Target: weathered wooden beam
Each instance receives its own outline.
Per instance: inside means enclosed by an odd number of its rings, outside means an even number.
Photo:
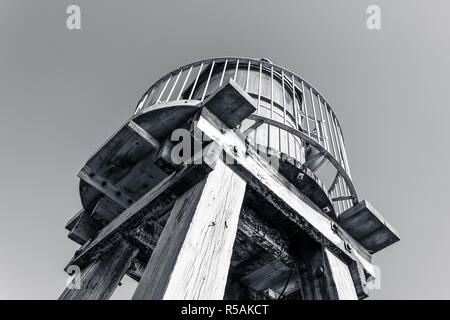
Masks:
[[[93,219],[98,221],[102,221],[105,225],[113,220],[125,210],[125,208],[116,202],[107,197],[102,197],[97,203],[94,208],[91,215]]]
[[[245,190],[245,182],[223,163],[219,161],[214,169],[205,180],[201,181],[177,199],[169,218],[133,297],[134,300],[185,299],[222,299],[224,294],[232,250],[237,230],[238,221]]]
[[[242,282],[255,290],[259,291],[274,287],[278,285],[281,281],[287,279],[292,268],[288,267],[283,263],[276,259],[274,259],[269,263],[257,269],[241,278]]]
[[[101,225],[92,218],[90,216],[88,212],[82,211],[77,220],[74,226],[70,231],[68,235],[69,238],[79,244],[82,245],[85,243],[101,229]]]
[[[333,281],[335,285],[339,301],[340,300],[357,300],[358,298],[355,288],[355,285],[350,271],[348,265],[335,256],[334,254],[327,249],[325,249],[326,257],[328,260],[328,264],[331,271],[331,276],[333,277]]]
[[[79,178],[83,180],[96,189],[125,208],[131,205],[135,200],[132,195],[128,194],[119,188],[113,183],[106,178],[102,177],[87,166],[84,166],[78,174]]]
[[[363,246],[368,250],[373,253],[377,252],[400,240],[398,233],[378,212],[372,205],[365,200],[363,200],[355,206],[347,210],[340,215],[338,220],[343,229],[345,230]]]
[[[95,252],[102,247],[102,243],[108,243],[108,239],[113,235],[141,220],[147,214],[143,209],[153,203],[157,198],[167,196],[173,199],[173,195],[181,195],[193,185],[199,181],[214,168],[219,156],[221,152],[217,144],[212,143],[204,149],[202,153],[194,156],[199,157],[203,157],[203,161],[198,165],[185,166],[168,176],[138,200],[131,205],[123,212],[101,230],[98,233],[95,238],[83,245],[78,254],[74,259],[73,264],[80,264],[86,263]]]
[[[106,300],[110,298],[119,283],[129,268],[131,263],[137,254],[138,249],[131,245],[126,241],[122,240],[113,244],[104,252],[82,270],[80,275],[75,275],[74,284],[74,288],[66,288],[60,296],[59,300]]]
[[[326,255],[324,246],[315,241],[306,234],[302,234],[298,243],[297,260],[298,271],[300,286],[300,291],[302,300],[338,300],[339,298],[338,294],[331,270]]]
[[[153,221],[147,222],[142,224],[136,228],[127,233],[127,235],[134,244],[138,247],[148,251],[153,251],[155,248],[158,241],[164,228],[157,223]]]
[[[244,119],[257,110],[254,99],[234,81],[230,78],[229,82],[220,87],[207,98],[201,105],[207,108],[218,117],[230,128],[236,128],[242,121]]]
[[[82,214],[83,214],[84,210],[82,208],[78,213],[71,218],[69,220],[66,224],[65,229],[69,231],[71,231],[74,227],[76,223]]]
[[[326,246],[343,258],[358,261],[371,277],[375,277],[375,271],[369,260],[371,255],[358,247],[353,239],[340,229],[339,236],[331,227],[332,220],[318,212],[313,203],[299,192],[292,184],[276,172],[271,166],[266,163],[251,149],[246,147],[244,139],[235,132],[228,129],[220,120],[207,110],[203,109],[197,124],[198,128],[223,147],[224,151],[236,161],[231,167],[244,177],[249,185],[258,192],[280,212],[285,217],[290,220],[300,228],[307,231],[317,242],[323,238]]]
[[[159,141],[151,135],[145,130],[140,126],[132,120],[131,119],[127,126],[132,130],[135,132],[147,142],[155,149],[159,149],[160,145]]]
[[[282,235],[282,234],[278,228],[269,224],[260,216],[251,209],[249,207],[243,206],[238,226],[238,228],[245,236],[271,254],[274,258],[279,260],[287,266],[293,267],[293,262],[289,252],[289,241],[287,237]]]

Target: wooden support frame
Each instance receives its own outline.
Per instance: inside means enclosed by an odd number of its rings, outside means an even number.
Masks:
[[[197,123],[198,128],[214,141],[221,145],[225,152],[235,160],[235,165],[231,166],[244,177],[250,186],[262,194],[269,201],[287,218],[306,231],[316,240],[320,240],[323,234],[325,245],[342,258],[350,261],[354,260],[361,264],[369,277],[375,277],[375,272],[370,260],[370,254],[359,247],[355,241],[340,229],[339,234],[330,228],[332,221],[315,210],[313,204],[309,203],[299,192],[295,192],[296,188],[288,181],[276,173],[270,166],[259,159],[254,151],[246,147],[243,137],[228,129],[220,120],[207,110],[203,109]]]
[[[222,299],[225,289],[232,249],[237,229],[240,211],[245,191],[245,181],[237,175],[223,163],[219,161],[214,169],[205,180],[199,183],[181,196],[176,202],[166,225],[133,297],[134,300],[165,299]]]
[[[124,228],[140,221],[145,214],[144,208],[161,196],[165,195],[173,198],[172,194],[181,195],[193,185],[199,181],[215,167],[220,154],[220,150],[217,144],[211,143],[199,154],[194,157],[202,157],[203,161],[198,165],[183,166],[180,170],[174,172],[149,191],[137,201],[131,205],[123,212],[107,225],[90,241],[85,243],[79,251],[79,254],[74,257],[72,264],[83,264],[88,263],[91,257],[106,244],[111,237]],[[159,208],[153,208],[155,211]]]

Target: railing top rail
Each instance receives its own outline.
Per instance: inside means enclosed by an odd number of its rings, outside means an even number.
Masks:
[[[240,63],[246,63],[250,62],[256,64],[261,64],[269,68],[273,67],[275,71],[280,73],[283,71],[285,76],[289,78],[290,77],[294,76],[298,82],[303,82],[304,86],[312,90],[313,94],[318,95],[325,105],[333,114],[340,128],[341,126],[338,118],[334,110],[331,105],[325,97],[309,82],[295,73],[290,70],[276,64],[270,62],[266,60],[262,60],[253,58],[243,57],[216,57],[214,58],[209,58],[193,62],[179,67],[169,72],[158,80],[148,89],[144,95],[147,94],[160,83],[166,80],[170,77],[175,75],[181,70],[189,69],[191,67],[196,67],[202,64],[205,65],[215,62],[216,64],[228,61],[228,63],[239,60]]]

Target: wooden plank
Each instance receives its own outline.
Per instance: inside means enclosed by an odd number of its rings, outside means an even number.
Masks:
[[[93,171],[90,167],[84,166],[78,174],[79,178],[81,179],[105,195],[109,198],[125,208],[129,207],[135,200],[132,195],[128,194],[123,190],[117,187],[114,183],[110,181],[106,178],[101,176],[97,173]]]
[[[257,109],[254,102],[254,99],[249,96],[234,80],[230,79],[229,82],[215,90],[202,104],[218,117],[230,128],[236,128],[240,123]]]
[[[65,229],[69,231],[71,231],[74,227],[76,223],[82,214],[83,214],[84,210],[82,209],[66,223]]]
[[[159,141],[156,139],[144,129],[138,125],[138,124],[131,120],[130,121],[127,126],[132,130],[135,132],[147,142],[155,149],[159,149],[160,145]]]
[[[331,272],[332,277],[335,284],[339,300],[358,300],[353,280],[348,266],[327,249],[325,249],[326,254]]]
[[[81,245],[88,241],[91,237],[95,236],[97,232],[101,229],[101,225],[91,218],[88,212],[82,211],[77,221],[71,231],[69,232],[68,237],[72,240]]]
[[[102,197],[97,203],[93,210],[91,216],[94,220],[103,222],[103,224],[107,224],[113,220],[125,210],[125,208],[110,199],[106,197]]]
[[[306,234],[302,234],[298,242],[297,256],[298,276],[299,274],[300,290],[302,300],[335,300],[339,299],[338,293],[325,252],[325,249],[323,245],[315,241]]]
[[[270,288],[280,283],[281,279],[286,279],[292,269],[276,259],[240,279],[245,284],[258,291]]]
[[[369,260],[371,255],[359,248],[353,239],[341,230],[339,236],[331,227],[331,220],[323,215],[317,210],[312,202],[303,195],[286,179],[279,174],[268,164],[263,161],[254,151],[246,147],[243,137],[238,136],[236,132],[225,130],[226,126],[211,113],[203,109],[197,124],[198,128],[222,147],[226,153],[234,159],[236,163],[231,167],[244,177],[249,185],[259,193],[285,216],[307,232],[317,240],[324,238],[324,243],[334,252],[350,260],[357,260],[371,277],[375,277],[375,271]]]
[[[350,234],[368,250],[375,253],[400,240],[398,233],[378,212],[372,205],[365,200],[363,200],[355,206],[342,213],[339,217],[339,225]]]
[[[214,169],[205,180],[199,183],[184,194],[177,200],[161,236],[133,297],[134,300],[165,299],[222,299],[224,294],[233,245],[235,239],[241,206],[245,190],[245,182],[224,164],[220,160]]]
[[[79,254],[74,258],[74,262],[81,264],[86,263],[95,252],[100,248],[102,243],[107,243],[109,238],[115,233],[129,225],[141,220],[145,213],[143,209],[165,193],[170,197],[174,194],[182,194],[193,185],[199,181],[208,173],[213,169],[218,159],[220,153],[217,144],[212,143],[206,147],[200,155],[196,155],[196,157],[203,157],[203,161],[198,165],[184,166],[178,171],[174,172],[163,180],[156,186],[149,191],[137,201],[132,204],[123,212],[102,229],[92,241],[85,243],[81,249]]]
[[[104,253],[98,256],[96,260],[92,262],[85,268],[81,272],[79,279],[80,288],[66,288],[58,299],[62,300],[106,300],[110,298],[120,281],[130,267],[131,263],[138,253],[138,249],[131,245],[127,242],[122,240],[115,243]]]

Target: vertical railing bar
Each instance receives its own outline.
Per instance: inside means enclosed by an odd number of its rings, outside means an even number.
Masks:
[[[302,100],[302,104],[304,108],[305,116],[307,127],[307,133],[309,137],[310,135],[310,130],[308,114],[306,102],[306,93],[304,87],[304,83],[305,82],[301,81],[303,99]]]
[[[237,77],[237,75],[239,64],[239,59],[237,59],[235,73],[234,77],[234,81],[236,81]]]
[[[339,144],[340,150],[343,166],[346,172],[348,168],[343,155],[343,144],[340,137],[337,125],[337,121],[338,120],[334,119],[335,123],[335,127],[337,139]]]
[[[259,76],[258,93],[258,97],[257,114],[261,113],[260,112],[261,95],[262,77],[262,62],[260,62],[259,69]]]
[[[191,100],[193,94],[195,90],[197,83],[199,79],[200,74],[201,74],[204,63],[202,62],[200,66],[194,83],[190,94],[188,100]]]
[[[321,140],[320,130],[318,124],[316,112],[315,107],[314,96],[315,96],[313,91],[311,86],[310,89],[310,93],[312,106],[314,119],[316,129],[317,139],[317,140],[320,146],[321,144],[320,140]]]
[[[336,159],[336,152],[334,142],[333,136],[331,128],[331,124],[329,118],[328,110],[328,106],[326,102],[327,101],[324,101],[324,105],[327,122],[329,129],[330,135],[333,151],[333,155]]]
[[[339,162],[344,168],[346,170],[342,155],[341,148],[339,144],[339,140],[336,129],[335,119],[334,114],[331,114],[333,127],[334,132],[336,141],[337,148],[338,150]]]
[[[342,196],[344,196],[345,195],[344,190],[343,183],[343,179],[339,179],[339,187],[341,195]],[[347,209],[347,205],[346,201],[341,201],[342,203],[342,205],[345,211]]]
[[[160,103],[161,101],[161,99],[167,87],[167,86],[171,79],[172,75],[170,75],[163,88],[163,89],[160,94],[158,98],[156,103]]]
[[[185,87],[190,76],[191,72],[193,68],[193,65],[191,65],[181,88],[177,97],[177,100],[179,100],[182,94]]]
[[[248,94],[248,89],[249,77],[251,65],[251,61],[249,59],[248,64],[248,69],[247,71],[246,80],[245,90]]]
[[[273,119],[274,105],[274,86],[273,69],[273,64],[271,67],[271,119]]]
[[[350,191],[348,187],[347,182],[345,182],[345,190],[347,195],[350,195]],[[352,204],[352,200],[347,200],[348,209],[349,207],[350,209],[353,205]]]
[[[274,90],[273,69],[273,65],[271,65],[271,104],[270,117],[273,121],[274,103]],[[269,144],[268,144],[270,147],[270,124],[268,127],[268,137]]]
[[[219,85],[219,87],[222,85],[224,77],[225,74],[228,61],[228,59],[225,60],[225,61],[223,70],[221,78]]]
[[[181,68],[180,70],[173,85],[172,86],[172,87],[166,100],[167,103],[169,101],[172,94],[178,82],[182,72],[184,71]]]
[[[136,113],[140,111],[145,102],[146,98],[147,100],[148,93],[146,93],[141,99],[138,103],[138,105],[136,109]]]
[[[341,146],[343,151],[344,161],[347,169],[347,173],[351,180],[350,166],[349,168],[349,166],[344,143],[343,138],[342,128],[338,124],[338,132],[340,135]]]
[[[283,121],[285,125],[286,123],[286,107],[285,90],[285,81],[284,70],[281,70],[282,84],[282,90],[283,100],[282,98],[283,104]]]
[[[148,96],[146,100],[150,102],[153,97],[152,97],[153,95],[156,91],[156,87],[153,87],[150,94]]]
[[[215,60],[212,61],[214,62],[212,62],[210,71],[208,77],[204,91],[202,97],[201,101],[203,101],[205,97],[209,84],[210,80],[213,70],[215,64]]]
[[[293,105],[294,119],[295,129],[298,130],[299,128],[298,114],[297,110],[295,106],[295,79],[293,74],[292,76],[292,97]]]
[[[321,101],[320,96],[321,95],[318,95],[318,99],[319,107],[321,118],[321,123],[322,121],[321,127],[323,128],[324,138],[324,145],[329,152],[330,152],[330,147],[328,137],[328,135],[325,123],[326,122],[323,114],[323,110]]]

